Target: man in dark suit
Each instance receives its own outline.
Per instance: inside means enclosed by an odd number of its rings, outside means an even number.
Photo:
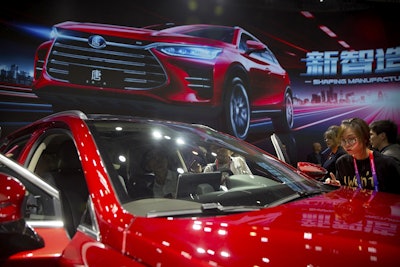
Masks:
[[[323,164],[323,160],[322,153],[321,154],[322,147],[320,143],[318,142],[314,142],[312,146],[314,151],[307,155],[307,162],[309,162],[317,164],[321,166]]]

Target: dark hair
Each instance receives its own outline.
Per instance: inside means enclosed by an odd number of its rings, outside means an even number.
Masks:
[[[369,134],[370,129],[367,123],[363,120],[359,118],[350,118],[352,119],[347,119],[342,121],[340,134],[340,138],[342,135],[344,130],[348,128],[352,128],[359,139],[368,147],[370,142],[370,132]]]
[[[168,161],[168,154],[165,149],[164,149],[157,147],[152,147],[145,152],[142,158],[141,165],[144,170],[148,172],[152,170],[149,169],[149,163],[154,160],[157,161],[158,161],[162,159],[167,159]]]
[[[388,142],[392,144],[397,142],[397,134],[398,128],[396,124],[392,121],[388,120],[379,120],[373,122],[369,125],[370,129],[378,135],[382,133],[385,133],[388,140]]]

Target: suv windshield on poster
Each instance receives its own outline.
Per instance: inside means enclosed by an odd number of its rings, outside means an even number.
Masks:
[[[394,3],[355,3],[347,1],[332,3],[281,3],[270,1],[143,1],[135,4],[122,1],[107,3],[70,1],[64,3],[12,4],[2,12],[1,24],[0,61],[1,127],[3,136],[35,120],[56,112],[69,109],[78,109],[86,112],[124,114],[205,124],[250,142],[274,154],[270,139],[273,133],[278,135],[288,151],[291,163],[305,160],[304,156],[314,141],[324,144],[323,133],[330,125],[338,125],[344,118],[359,117],[369,122],[380,119],[390,119],[400,125],[400,37],[397,33],[395,9],[400,7]]]

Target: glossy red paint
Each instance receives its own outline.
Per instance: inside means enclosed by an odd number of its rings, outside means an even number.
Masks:
[[[398,226],[400,222],[400,204],[396,195],[372,194],[368,191],[359,191],[348,187],[332,193],[265,210],[237,215],[212,218],[186,220],[182,219],[153,219],[150,225],[146,219],[138,218],[130,228],[127,243],[127,250],[131,256],[144,259],[153,266],[162,265],[184,266],[189,263],[193,266],[211,265],[220,266],[336,266],[352,264],[364,266],[394,266],[397,261],[397,253],[400,243],[400,232]],[[383,199],[385,208],[380,204]]]
[[[21,210],[22,212],[22,204],[24,199],[25,189],[24,185],[16,179],[7,175],[3,173],[0,173],[0,185],[1,183],[0,192],[0,223],[3,222],[16,221],[22,218]]]
[[[118,250],[116,250],[112,247],[105,245],[104,242],[100,242],[87,237],[88,236],[78,232],[74,238],[68,245],[65,249],[63,253],[62,257],[59,263],[61,267],[62,266],[130,266],[134,267],[141,266],[146,266],[133,259],[124,255]]]
[[[88,125],[89,120],[80,112],[66,112],[45,118],[12,134],[4,141],[1,151],[6,154],[8,147],[13,147],[13,141],[29,136],[19,155],[13,154],[17,158],[23,158],[20,162],[26,166],[33,157],[33,152],[47,136],[52,136],[51,141],[67,136],[73,139],[79,155],[89,192],[89,202],[90,222],[82,220],[77,232],[70,240],[62,224],[35,224],[34,228],[45,241],[45,247],[14,254],[6,260],[4,266],[51,266],[57,264],[63,266],[261,266],[338,266],[346,265],[375,266],[397,266],[397,258],[400,245],[400,197],[397,195],[343,187],[337,190],[254,211],[231,214],[208,215],[203,217],[191,216],[168,216],[153,218],[128,212],[130,204],[140,206],[147,199],[134,201],[127,206],[121,203],[121,197],[112,181],[112,170],[107,167],[106,158],[98,144],[94,139],[94,134]],[[305,179],[309,186],[319,183],[303,177],[293,168],[281,162],[282,168],[290,169],[297,179]],[[115,122],[116,118],[107,119],[103,117],[104,121]],[[210,137],[206,133],[209,129],[202,132],[202,137]],[[265,153],[264,158],[271,157]],[[256,149],[251,153],[258,153]]]
[[[31,250],[20,252],[9,257],[8,261],[11,266],[21,266],[25,265],[29,263],[30,266],[59,266],[59,262],[63,251],[70,241],[64,228],[62,227],[53,227],[49,228],[35,227],[35,229],[39,235],[45,240],[45,246],[39,249]],[[9,266],[8,263],[3,266]]]

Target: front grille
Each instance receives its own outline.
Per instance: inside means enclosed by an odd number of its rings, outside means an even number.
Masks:
[[[213,94],[212,86],[213,82],[212,78],[213,76],[213,69],[211,68],[197,68],[191,67],[186,69],[187,72],[189,76],[184,79],[188,82],[188,87],[192,89],[193,90],[197,91],[198,96],[204,98],[208,98],[206,99],[212,98]]]
[[[88,43],[88,39],[92,34],[70,31],[63,31],[61,35],[54,42],[47,64],[47,71],[52,78],[74,84],[85,85],[133,90],[148,89],[158,87],[164,84],[167,80],[165,72],[160,64],[150,51],[144,48],[145,43],[137,40],[118,38],[111,36],[101,36],[106,39],[107,43],[106,47],[101,49],[92,48]]]

